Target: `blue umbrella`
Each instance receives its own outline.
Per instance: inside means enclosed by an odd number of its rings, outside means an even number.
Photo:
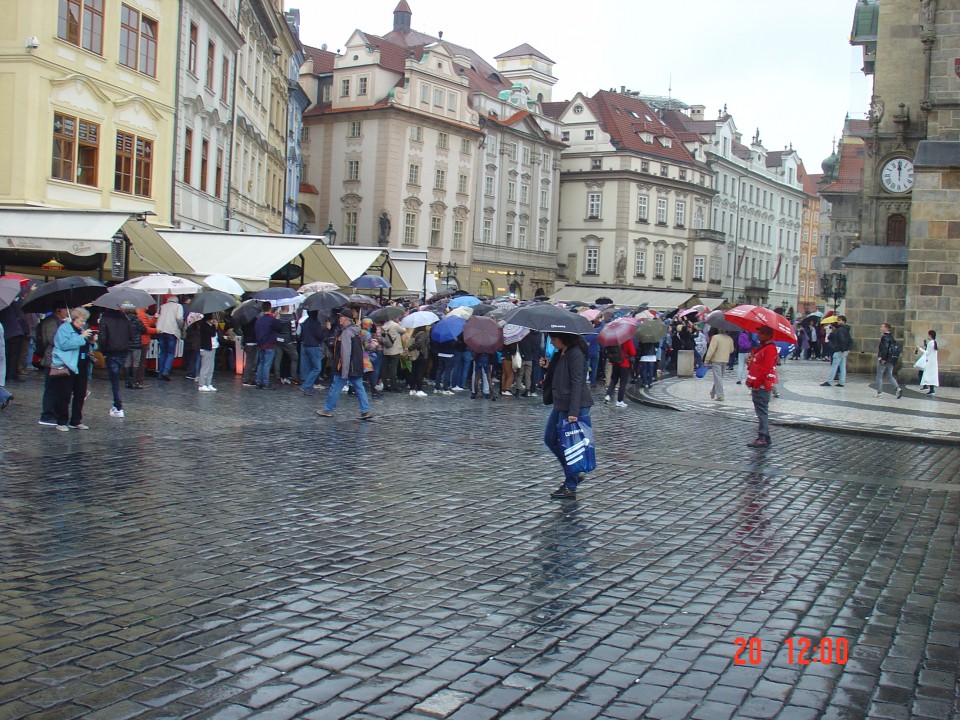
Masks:
[[[466,295],[468,296],[460,296],[452,298],[448,304],[449,309],[454,309],[458,307],[472,307],[481,304],[481,300],[477,297]]]
[[[355,288],[370,289],[387,289],[392,287],[391,283],[381,276],[364,274],[351,282],[350,286]]]
[[[457,316],[446,316],[440,322],[436,323],[431,332],[431,339],[437,342],[447,342],[455,339],[462,333],[467,320]]]
[[[281,305],[277,301],[288,299],[296,298],[298,294],[295,289],[283,287],[269,287],[255,292],[253,296],[255,299],[269,301],[276,306]]]

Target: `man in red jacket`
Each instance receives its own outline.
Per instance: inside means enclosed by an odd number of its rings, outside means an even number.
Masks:
[[[746,384],[751,390],[753,402],[759,425],[757,440],[747,444],[749,448],[769,448],[772,443],[768,432],[770,396],[774,386],[777,382],[776,367],[778,355],[778,350],[772,339],[773,331],[770,327],[761,327],[757,332],[760,342],[760,346],[752,350],[748,361],[748,372]]]

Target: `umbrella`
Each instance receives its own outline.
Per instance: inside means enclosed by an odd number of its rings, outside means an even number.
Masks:
[[[347,305],[362,308],[379,308],[381,304],[371,297],[359,294],[352,294],[346,297],[348,297]]]
[[[526,337],[530,332],[531,329],[514,324],[506,323],[503,328],[503,341],[505,345],[515,343]]]
[[[699,304],[690,308],[682,310],[676,314],[679,317],[685,317],[694,314],[700,314],[706,312],[707,310],[706,306]]]
[[[595,309],[587,309],[579,311],[579,314],[584,317],[591,322],[597,318],[601,315],[600,311]]]
[[[494,302],[493,307],[497,309],[501,310],[505,312],[511,311],[517,308],[517,305],[511,302],[507,301]]]
[[[475,296],[466,295],[454,297],[449,302],[448,307],[452,308],[465,307],[472,307],[481,304],[481,300]]]
[[[26,286],[30,281],[30,279],[23,276],[11,273],[0,276],[0,280],[14,280],[18,282],[20,286]]]
[[[465,320],[469,319],[473,314],[473,309],[470,307],[463,306],[452,309],[447,316],[454,316],[459,317]]]
[[[820,325],[824,325],[833,324],[837,323],[839,321],[839,317],[835,315],[831,315],[820,320]]]
[[[594,305],[612,305],[614,301],[610,298],[605,296],[601,296],[596,299]]]
[[[387,280],[381,276],[364,274],[351,282],[350,286],[355,288],[370,289],[383,289],[392,288],[392,284]]]
[[[489,313],[494,310],[494,306],[487,303],[481,303],[472,307],[472,312],[473,316],[483,316]]]
[[[22,305],[23,312],[48,312],[60,307],[69,308],[76,307],[90,303],[107,292],[106,286],[98,281],[84,276],[71,276],[54,280],[40,286],[33,291]]]
[[[232,295],[242,295],[244,291],[243,287],[233,278],[224,274],[216,273],[207,276],[203,281],[209,288],[223,292]]]
[[[174,275],[164,274],[152,274],[132,279],[120,283],[117,287],[130,287],[142,290],[152,295],[174,294],[179,295],[194,294],[203,289],[200,285],[189,280]]]
[[[606,324],[600,331],[598,335],[598,344],[605,346],[618,346],[624,344],[633,337],[637,326],[640,323],[636,319],[621,317]]]
[[[157,302],[148,292],[134,288],[116,286],[107,290],[107,292],[96,299],[93,304],[100,307],[118,310],[123,310],[141,308],[146,308]]]
[[[823,318],[824,314],[823,312],[818,311],[814,311],[806,315],[804,319],[817,318]]]
[[[291,288],[283,287],[269,287],[254,293],[253,298],[263,301],[269,301],[275,307],[283,305],[285,300],[291,300],[298,295],[296,291]]]
[[[447,289],[436,293],[424,302],[430,304],[442,299],[448,298],[454,295],[456,291],[453,289]]]
[[[767,327],[773,330],[773,339],[783,341],[796,343],[797,339],[792,327],[786,319],[769,309],[753,305],[740,305],[724,313],[725,318],[741,328],[754,333],[761,327]]]
[[[568,310],[544,303],[537,303],[515,309],[504,315],[504,319],[509,323],[526,327],[543,332],[585,334],[594,332],[595,328],[587,319]]]
[[[668,334],[668,327],[662,322],[655,319],[642,321],[633,334],[639,343],[657,343]]]
[[[645,309],[633,315],[635,319],[642,320],[651,319],[656,317],[655,312]]]
[[[503,333],[499,324],[494,320],[485,316],[473,316],[466,322],[463,332],[463,340],[468,347],[475,352],[485,354],[496,352],[503,346]]]
[[[401,327],[408,328],[414,328],[431,325],[441,320],[435,313],[428,311],[418,311],[405,316],[400,323]]]
[[[386,306],[373,311],[369,316],[374,322],[381,323],[385,323],[389,320],[397,320],[403,317],[406,311],[400,306]]]
[[[211,290],[199,293],[192,298],[189,307],[189,311],[206,315],[207,314],[223,311],[235,306],[237,302],[232,295],[222,291],[216,290]]]
[[[431,331],[431,339],[439,343],[455,340],[462,332],[467,321],[459,316],[448,315],[435,324]]]
[[[741,330],[741,328],[727,320],[724,316],[723,311],[719,310],[715,310],[707,315],[705,319],[705,323],[717,329],[722,332],[737,332]]]
[[[13,278],[0,278],[0,309],[4,308],[11,304],[20,293],[21,288],[20,281]]]
[[[309,295],[317,292],[334,291],[339,291],[339,286],[335,283],[324,281],[316,281],[304,285],[298,288],[297,292],[304,295]]]
[[[341,292],[332,290],[330,291],[319,291],[312,294],[305,301],[303,307],[309,311],[317,311],[322,315],[328,314],[331,310],[346,305],[349,301],[349,297]]]
[[[261,314],[262,301],[251,299],[243,302],[233,310],[231,316],[234,326],[241,327],[256,319]]]

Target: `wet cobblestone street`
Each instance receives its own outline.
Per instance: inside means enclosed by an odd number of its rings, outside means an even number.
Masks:
[[[36,426],[39,382],[26,382],[0,425],[0,718],[556,718],[957,718],[960,653],[960,447],[777,427],[770,451],[747,450],[755,426],[735,419],[645,407],[594,408],[599,466],[572,502],[548,499],[560,476],[540,441],[546,409],[538,400],[472,401],[467,398],[391,396],[374,404],[375,423],[359,423],[355,398],[342,397],[334,420],[316,418],[317,402],[292,390],[245,390],[226,377],[215,397],[197,394],[188,382],[145,391],[129,401],[126,420],[111,421],[102,380],[88,403],[91,431],[58,433]],[[835,662],[844,644],[850,659]]]

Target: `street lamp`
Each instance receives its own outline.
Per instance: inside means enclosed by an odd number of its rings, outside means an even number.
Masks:
[[[824,274],[821,278],[822,296],[826,299],[833,299],[834,314],[838,311],[839,302],[846,296],[846,276],[840,272],[834,275]]]
[[[516,272],[507,271],[506,274],[508,284],[508,288],[511,294],[517,294],[517,289],[522,289],[523,282],[525,278],[523,271],[514,271]]]
[[[328,221],[328,228],[324,231],[324,235],[326,236],[328,240],[327,244],[334,247],[337,234],[332,225],[332,221]]]
[[[444,277],[444,284],[449,284],[451,279],[455,279],[456,274],[459,268],[457,264],[449,262],[445,264],[438,262],[437,265],[437,274]]]

